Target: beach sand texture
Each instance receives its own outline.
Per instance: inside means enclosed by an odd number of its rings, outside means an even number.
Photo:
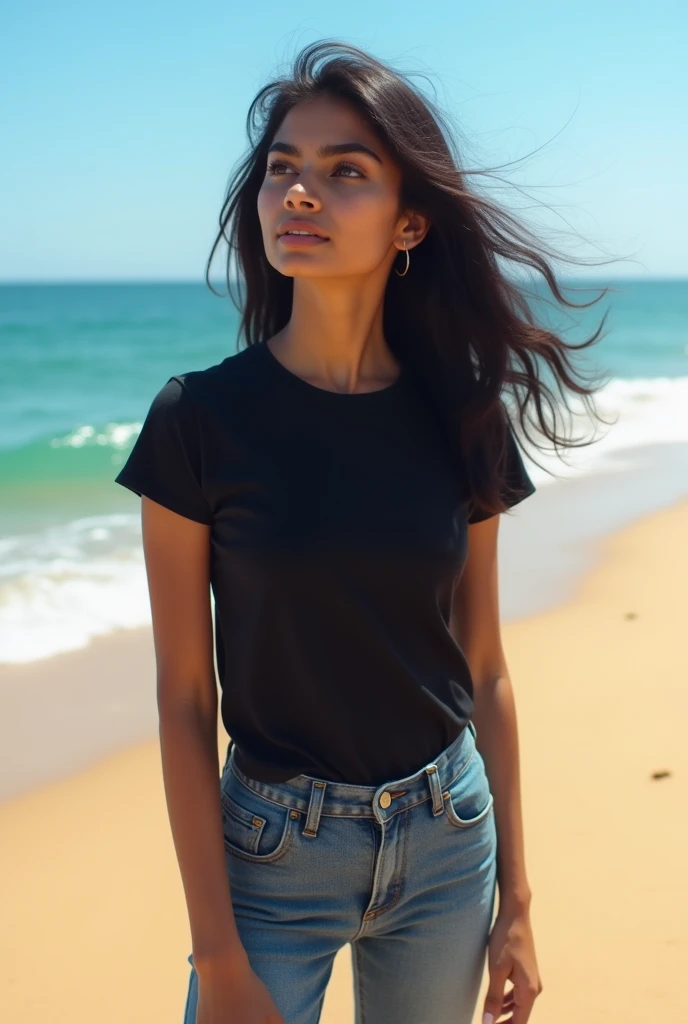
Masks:
[[[580,582],[572,601],[545,613],[503,625],[503,637],[517,702],[528,871],[533,894],[531,911],[544,990],[530,1019],[543,1024],[649,1024],[688,1021],[681,979],[688,952],[688,744],[688,645],[686,627],[688,583],[688,503],[682,502],[628,527],[604,541],[601,563]],[[0,1020],[9,1024],[181,1024],[187,982],[189,941],[185,904],[166,815],[157,739],[115,752],[69,777],[33,788],[0,804]],[[3,682],[40,680],[57,698],[66,684],[85,690],[95,666],[94,647],[70,654],[68,674],[60,657],[34,666],[7,666]],[[111,637],[99,648],[108,676],[154,687],[150,637]],[[349,946],[337,955],[321,1024],[353,1022]],[[35,706],[35,733],[60,727],[59,717],[45,722]],[[475,1018],[479,1021],[486,976]],[[653,781],[653,771],[671,773]],[[221,752],[227,738],[219,731]]]

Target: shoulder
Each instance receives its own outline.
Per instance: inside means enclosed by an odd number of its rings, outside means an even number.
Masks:
[[[206,368],[190,370],[176,374],[170,378],[165,386],[173,394],[180,396],[185,392],[199,407],[206,408],[219,400],[226,403],[227,399],[243,397],[259,383],[261,377],[260,368],[261,361],[257,345],[251,345]]]

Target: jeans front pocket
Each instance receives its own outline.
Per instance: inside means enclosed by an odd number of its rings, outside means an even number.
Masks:
[[[445,811],[448,820],[455,827],[465,829],[474,827],[486,820],[492,811],[494,802],[483,760],[476,747],[472,753],[466,766],[449,785],[443,794]]]
[[[273,862],[281,858],[288,850],[300,815],[285,804],[278,803],[260,795],[241,781],[232,771],[228,770],[221,780],[221,801],[225,849],[230,853],[246,860],[261,863]]]

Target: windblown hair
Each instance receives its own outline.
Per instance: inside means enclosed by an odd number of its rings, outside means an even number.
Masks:
[[[488,170],[461,170],[458,148],[444,115],[397,71],[357,47],[323,39],[304,48],[295,59],[290,75],[265,84],[251,103],[245,123],[250,146],[230,178],[206,272],[207,285],[213,257],[223,238],[228,244],[226,275],[229,294],[241,314],[239,338],[249,345],[263,342],[286,325],[292,313],[293,278],[279,273],[266,259],[257,209],[258,194],[264,178],[268,148],[287,113],[295,104],[322,96],[348,101],[390,152],[401,170],[400,210],[414,210],[428,217],[431,225],[423,241],[412,250],[410,272],[402,277],[390,272],[384,296],[383,327],[386,342],[402,365],[408,366],[432,404],[461,465],[470,504],[489,513],[504,512],[510,489],[506,475],[507,427],[517,418],[519,431],[537,448],[545,438],[557,450],[594,443],[565,437],[558,428],[562,410],[552,386],[557,389],[569,414],[566,391],[577,394],[588,412],[600,420],[591,396],[605,381],[591,381],[574,365],[573,352],[588,348],[600,338],[606,315],[591,338],[575,344],[537,322],[523,286],[507,275],[498,261],[524,266],[541,274],[560,305],[585,310],[603,297],[608,287],[590,302],[573,302],[564,296],[550,263],[552,257],[579,264],[585,261],[555,253],[508,212],[467,184],[470,175],[489,175]],[[535,441],[529,430],[533,421],[541,438]]]

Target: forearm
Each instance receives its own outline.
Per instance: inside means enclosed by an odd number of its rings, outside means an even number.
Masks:
[[[500,906],[506,903],[516,907],[529,907],[531,892],[526,873],[520,779],[520,762],[515,703],[511,682],[506,671],[498,677],[475,686],[473,719],[477,734],[476,743],[484,762],[494,800],[494,810],[498,841],[497,866]]]
[[[191,933],[194,964],[202,969],[202,965],[242,955],[243,951],[236,928],[225,861],[220,795],[216,721],[190,707],[160,708],[159,729],[164,785],[171,830],[185,894]]]

